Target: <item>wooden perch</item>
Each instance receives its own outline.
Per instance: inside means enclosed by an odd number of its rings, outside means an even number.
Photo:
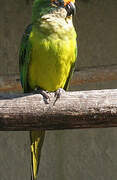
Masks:
[[[96,67],[84,68],[78,71],[75,71],[73,77],[71,81],[71,85],[74,86],[82,85],[86,83],[104,82],[115,80],[117,80],[117,65],[113,65],[109,66],[100,66]],[[21,87],[19,78],[19,74],[14,74],[10,75],[0,75],[0,92],[4,92],[13,91],[11,92],[21,91]]]
[[[85,128],[92,128],[113,127],[117,127],[117,89],[113,90],[100,90],[69,92],[63,93],[60,99],[54,104],[55,100],[54,93],[50,93],[50,102],[48,103],[44,100],[42,96],[38,94],[22,94],[12,95],[0,94],[0,130],[37,130],[41,129],[50,130],[70,129]]]

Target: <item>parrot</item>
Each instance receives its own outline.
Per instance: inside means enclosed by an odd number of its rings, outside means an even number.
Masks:
[[[76,10],[75,5],[75,0],[34,0],[32,8],[32,18],[31,23],[27,26],[22,38],[19,51],[19,67],[21,84],[23,89],[23,93],[41,93],[44,97],[48,99],[48,92],[52,92],[56,94],[56,91],[59,97],[61,92],[60,89],[67,90],[69,86],[69,83],[73,73],[77,56],[77,37],[75,29],[72,20],[73,15],[74,15]],[[38,174],[40,159],[42,146],[44,141],[45,134],[45,130],[40,130],[30,131],[31,163],[32,170],[31,177],[32,180],[36,180]]]

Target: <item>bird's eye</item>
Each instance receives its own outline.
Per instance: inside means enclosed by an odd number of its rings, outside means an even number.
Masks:
[[[52,0],[52,3],[56,5],[57,6],[64,7],[64,0]]]
[[[74,3],[69,1],[67,2],[66,2],[63,0],[51,0],[53,4],[57,6],[58,7],[64,7],[65,8],[67,12],[67,16],[70,16],[75,14],[76,10]]]
[[[58,1],[61,7],[62,5],[64,8],[64,0],[58,0]]]

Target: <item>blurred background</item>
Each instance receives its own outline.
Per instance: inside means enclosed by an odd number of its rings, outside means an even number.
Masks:
[[[109,128],[107,129],[95,129],[52,131],[47,131],[42,151],[42,154],[40,166],[39,180],[117,180],[117,128]],[[70,88],[72,90],[110,89],[117,88],[117,1],[113,0],[77,0],[76,4],[77,8],[77,13],[74,21],[78,36],[78,60],[76,66],[76,70]],[[21,92],[21,88],[19,83],[18,54],[21,38],[25,28],[31,21],[31,16],[32,0],[1,0],[0,3],[0,92]],[[5,131],[0,133],[0,180],[30,180],[30,149],[29,132],[9,132]]]

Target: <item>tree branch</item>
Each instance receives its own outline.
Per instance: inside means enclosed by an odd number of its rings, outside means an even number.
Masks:
[[[34,95],[30,94],[18,94],[12,95],[0,94],[0,130],[35,130],[39,129],[52,130],[59,129],[57,130],[64,129],[90,128],[113,127],[117,127],[117,89],[113,90],[100,90],[69,92],[63,93],[60,99],[53,105],[55,101],[54,93],[50,93],[50,101],[48,105],[41,95],[35,94]]]

